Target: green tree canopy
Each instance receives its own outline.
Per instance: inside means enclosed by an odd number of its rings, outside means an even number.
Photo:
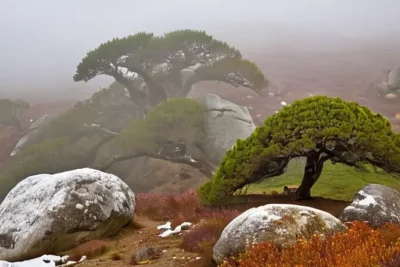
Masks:
[[[177,98],[163,102],[153,108],[146,116],[146,118],[134,120],[129,127],[116,136],[116,140],[121,147],[126,151],[141,151],[153,153],[158,153],[161,148],[166,144],[177,144],[181,141],[188,146],[195,145],[205,137],[202,129],[203,121],[203,115],[201,106],[196,100],[190,99],[181,99]]]
[[[297,157],[306,157],[307,161],[302,182],[296,193],[299,199],[310,197],[310,190],[321,174],[324,162],[329,160],[333,163],[342,163],[350,166],[361,167],[366,164],[371,164],[393,174],[400,174],[400,136],[392,131],[390,122],[382,116],[357,103],[344,101],[339,98],[332,98],[324,96],[316,96],[297,101],[283,108],[276,114],[267,118],[262,126],[257,128],[253,134],[245,140],[238,140],[233,149],[227,152],[211,181],[201,187],[199,193],[204,201],[210,204],[217,203],[233,195],[235,191],[250,183],[266,178],[283,174],[290,159]]]
[[[247,60],[242,59],[241,53],[235,48],[226,43],[215,39],[204,31],[186,30],[178,30],[159,36],[155,36],[151,33],[142,32],[122,38],[116,38],[101,45],[87,54],[78,65],[73,81],[87,81],[99,75],[107,75],[113,77],[129,91],[131,100],[140,106],[155,105],[169,97],[179,96],[184,97],[188,94],[193,84],[205,80],[213,80],[226,82],[235,86],[245,86],[257,91],[267,86],[267,81],[262,73],[255,64]],[[194,73],[186,78],[182,79],[184,70]]]
[[[9,126],[16,127],[14,128],[20,129],[21,125],[19,119],[20,114],[24,111],[26,110],[30,107],[29,103],[25,102],[26,101],[20,100],[0,99],[0,125]]]

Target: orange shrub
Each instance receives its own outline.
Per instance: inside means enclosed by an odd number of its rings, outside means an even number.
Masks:
[[[184,222],[198,223],[202,220],[205,220],[209,218],[214,218],[225,217],[234,212],[236,218],[240,213],[237,211],[232,211],[222,208],[215,208],[205,207],[201,202],[195,190],[189,190],[179,194],[165,194],[141,193],[136,195],[136,215],[148,217],[150,219],[158,221],[171,221],[172,226],[174,227]]]
[[[143,193],[136,194],[136,214],[139,216],[145,216],[150,219],[162,221],[165,220],[171,220],[179,218],[182,220],[193,222],[194,218],[198,216],[197,214],[203,212],[205,209],[197,195],[197,193],[193,190],[189,190],[180,194],[165,194]]]
[[[94,258],[103,254],[108,250],[109,246],[108,242],[100,240],[93,240],[86,243],[84,243],[77,247],[72,250],[70,254],[70,260],[78,261],[82,256],[86,256],[89,260],[90,259]]]
[[[184,233],[182,237],[182,241],[180,247],[187,251],[201,254],[201,260],[193,262],[187,266],[194,267],[202,267],[215,266],[215,265],[212,259],[213,248],[216,243],[220,237],[223,230],[230,222],[240,214],[238,211],[232,210],[218,210],[206,213],[200,223],[194,226],[194,228]]]
[[[222,210],[218,212],[212,212],[208,213],[203,220],[192,229],[183,234],[182,240],[181,247],[187,251],[192,252],[204,253],[204,245],[209,243],[212,247],[217,242],[224,228],[235,218],[241,213],[237,211]]]
[[[227,259],[220,267],[315,267],[334,267],[338,266],[345,267],[400,266],[393,264],[398,264],[400,252],[400,240],[386,240],[380,230],[375,230],[369,227],[366,223],[360,222],[353,222],[348,231],[339,233],[326,237],[325,239],[318,235],[314,235],[310,240],[300,240],[293,246],[285,248],[280,250],[270,242],[263,242],[255,245],[249,250],[239,256]],[[389,229],[400,231],[400,226],[386,226]]]

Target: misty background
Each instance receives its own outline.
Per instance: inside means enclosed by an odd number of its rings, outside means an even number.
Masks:
[[[245,0],[205,0],[199,1],[167,0],[107,0],[0,0],[0,61],[1,65],[0,78],[0,98],[12,98],[21,97],[30,101],[65,99],[75,99],[88,96],[101,87],[107,86],[113,79],[105,77],[97,78],[87,83],[74,83],[72,79],[76,66],[89,50],[114,37],[121,37],[141,31],[147,31],[162,34],[169,31],[186,28],[204,30],[213,35],[218,39],[224,40],[240,49],[244,56],[264,51],[285,50],[297,50],[307,52],[333,53],[340,50],[359,50],[369,46],[398,46],[400,42],[400,15],[400,1],[396,0]],[[251,58],[258,64],[261,58]],[[267,63],[269,58],[262,58]],[[267,71],[266,76],[271,79]]]

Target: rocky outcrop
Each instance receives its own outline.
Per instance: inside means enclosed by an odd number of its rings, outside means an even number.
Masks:
[[[250,209],[235,218],[223,231],[220,238],[213,249],[213,258],[218,264],[222,263],[225,258],[238,254],[242,252],[253,244],[264,241],[270,241],[280,247],[294,244],[298,238],[308,239],[314,234],[321,234],[323,235],[330,234],[348,229],[336,218],[330,214],[313,208],[295,205],[285,204],[271,204]]]
[[[42,133],[45,126],[48,125],[52,118],[48,115],[44,115],[42,116],[32,123],[26,135],[22,137],[16,145],[14,149],[11,153],[11,157],[15,155],[25,147],[30,144],[31,144],[33,140],[39,136]]]
[[[396,65],[391,71],[388,76],[387,83],[389,88],[394,89],[400,89],[400,65]]]
[[[86,168],[55,174],[42,174],[29,177],[20,182],[15,188],[11,190],[0,206],[0,259],[12,261],[36,257],[43,254],[64,251],[85,241],[115,234],[122,227],[131,221],[135,210],[135,196],[129,187],[120,179],[113,175]]]
[[[360,221],[366,221],[373,227],[378,227],[383,225],[386,223],[400,224],[400,192],[384,185],[374,184],[370,184],[363,187],[360,191],[356,193],[353,202],[347,207],[343,211],[339,218],[342,222],[350,222],[355,220]]]
[[[227,150],[231,149],[238,139],[246,139],[256,128],[252,118],[247,108],[233,103],[223,99],[216,95],[211,94],[207,94],[197,98],[203,107],[204,109],[204,123],[203,127],[205,132],[208,137],[201,144],[203,150],[206,155],[214,164],[219,165]]]

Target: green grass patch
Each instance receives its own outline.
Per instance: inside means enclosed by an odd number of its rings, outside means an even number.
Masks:
[[[319,179],[312,189],[312,196],[316,196],[347,201],[352,201],[355,193],[361,189],[365,185],[373,183],[386,185],[397,189],[400,188],[400,180],[381,171],[376,172],[372,169],[368,172],[355,170],[354,168],[341,164],[336,164],[334,165],[329,162],[327,162]],[[283,186],[299,185],[303,176],[304,168],[304,163],[297,160],[292,160],[289,164],[287,172],[280,176],[267,179],[258,183],[251,184],[248,189],[248,194],[258,194],[265,193],[269,194],[273,191],[283,192]]]

